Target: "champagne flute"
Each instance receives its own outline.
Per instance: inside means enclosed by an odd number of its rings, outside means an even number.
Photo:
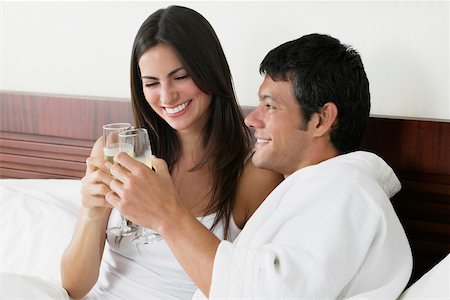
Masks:
[[[110,123],[112,124],[107,124],[103,126],[103,147],[104,159],[108,161],[113,164],[114,163],[113,159],[114,155],[119,152],[119,138],[118,136],[121,131],[132,129],[132,125],[129,123]]]
[[[104,159],[110,162],[110,163],[114,163],[113,156],[119,152],[119,133],[123,131],[128,130],[133,128],[131,124],[127,123],[114,123],[110,124],[103,125],[103,147]],[[122,236],[129,235],[137,231],[137,227],[129,226],[126,218],[121,215],[119,224],[117,226],[111,227],[106,230],[107,233],[117,236]]]
[[[147,130],[143,128],[138,128],[124,131],[119,134],[119,148],[120,152],[124,152],[136,160],[142,162],[152,170],[152,165],[151,158],[152,154],[150,142]],[[161,235],[151,229],[140,226],[137,234],[132,240],[132,244],[148,244],[154,242],[160,241],[162,239]]]

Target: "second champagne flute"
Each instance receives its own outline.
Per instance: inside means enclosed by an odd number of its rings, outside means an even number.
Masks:
[[[124,152],[136,160],[141,162],[148,166],[151,170],[152,164],[151,160],[152,154],[148,133],[146,129],[142,128],[136,128],[138,129],[133,129],[122,132],[119,135],[119,148],[120,152]],[[161,235],[154,231],[150,229],[143,227],[139,227],[138,234],[132,240],[132,244],[146,244],[158,241],[162,239]]]

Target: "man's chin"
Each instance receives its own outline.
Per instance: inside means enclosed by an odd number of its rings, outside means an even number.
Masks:
[[[257,155],[259,154],[255,153],[252,158],[252,163],[253,163],[255,167],[268,170],[272,170],[271,169],[268,159],[264,157],[261,156],[263,155]]]

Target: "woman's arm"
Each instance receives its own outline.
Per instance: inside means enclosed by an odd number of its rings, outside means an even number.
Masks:
[[[99,270],[106,239],[105,231],[107,226],[107,222],[111,211],[111,205],[106,201],[104,197],[110,190],[107,184],[111,180],[104,166],[105,162],[103,158],[102,142],[100,138],[95,144],[92,150],[91,155],[88,159],[86,173],[82,180],[81,195],[82,193],[82,206],[79,213],[75,227],[71,243],[65,251],[62,258],[61,265],[61,274],[63,286],[72,298],[77,299],[82,297],[88,293],[95,284],[98,278]]]
[[[132,222],[141,226],[154,229],[161,234],[184,269],[198,287],[207,295],[209,290],[215,253],[220,241],[215,235],[199,222],[189,211],[180,200],[165,161],[161,159],[153,158],[152,164],[155,171],[150,170],[147,166],[135,160],[124,153],[120,153],[115,156],[115,164],[111,166],[110,171],[114,178],[110,185],[112,191],[106,195],[106,199],[124,216]]]
[[[170,214],[166,214],[168,220],[163,221],[163,227],[162,231],[168,244],[183,267],[199,288],[205,295],[209,294],[215,257],[220,241],[214,234],[200,223],[183,209],[179,209]],[[239,179],[236,196],[236,201],[233,210],[233,217],[238,227],[242,228],[253,213],[272,191],[284,178],[281,174],[257,168],[253,164],[249,158]]]
[[[108,193],[106,199],[128,219],[134,223],[146,227],[155,229],[162,235],[177,259],[191,278],[204,294],[208,295],[210,287],[215,256],[220,240],[194,217],[190,213],[181,202],[168,170],[165,160],[153,158],[154,171],[123,153],[119,153],[115,158],[116,163],[109,169],[117,180],[112,180],[110,187],[114,192]],[[253,201],[248,201],[244,207],[248,210],[243,215],[247,218],[265,198],[281,179],[279,175],[254,168],[253,163],[248,163],[242,176],[246,179],[240,183],[241,197],[252,196]],[[264,183],[257,182],[258,177],[263,179]],[[259,184],[264,185],[261,189]]]

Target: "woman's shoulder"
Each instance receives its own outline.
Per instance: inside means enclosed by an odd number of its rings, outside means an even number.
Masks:
[[[236,223],[241,229],[245,223],[259,206],[278,184],[282,182],[284,178],[281,174],[268,170],[258,168],[252,163],[251,156],[246,160],[243,171],[239,179],[233,211]]]

